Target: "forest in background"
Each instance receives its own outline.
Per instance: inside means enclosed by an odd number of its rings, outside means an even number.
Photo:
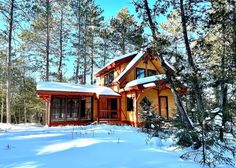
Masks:
[[[153,6],[149,5],[148,0],[133,0],[132,2],[135,6],[138,18],[130,14],[127,8],[121,9],[117,15],[108,21],[104,20],[103,11],[93,0],[0,0],[0,117],[1,122],[13,123],[38,122],[45,111],[45,104],[36,97],[35,91],[36,81],[53,81],[96,84],[96,80],[93,75],[95,70],[105,65],[113,58],[143,48],[151,47],[154,54],[159,56],[162,65],[170,87],[174,95],[178,110],[176,117],[179,121],[177,126],[185,129],[178,136],[186,144],[186,139],[195,144],[196,148],[203,146],[203,158],[202,162],[206,163],[207,159],[205,154],[206,146],[215,142],[216,138],[225,141],[225,133],[230,133],[235,137],[233,126],[235,125],[236,106],[236,0],[164,0],[152,1]],[[180,83],[185,84],[190,90],[188,95],[181,98],[176,89]],[[176,73],[169,71],[164,60],[170,61],[176,69]],[[212,128],[210,123],[217,115],[221,123]],[[236,151],[231,145],[226,147],[232,151]],[[163,22],[158,19],[163,16],[167,19]],[[218,158],[222,158],[217,150]]]

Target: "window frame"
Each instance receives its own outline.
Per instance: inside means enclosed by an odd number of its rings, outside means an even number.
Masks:
[[[157,75],[157,71],[152,69],[148,69],[147,72],[147,76],[151,76]],[[152,74],[150,75],[150,71]],[[156,73],[153,73],[154,72]]]
[[[136,68],[136,79],[139,79],[146,77],[146,73],[144,68]],[[138,78],[138,71],[141,70],[143,71],[143,75],[145,76],[141,77]],[[140,75],[139,74],[139,76],[140,76]]]
[[[107,85],[113,82],[114,78],[114,71],[115,70],[111,71],[104,75],[104,85]]]

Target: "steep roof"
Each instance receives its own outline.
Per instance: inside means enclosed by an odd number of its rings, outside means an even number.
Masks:
[[[117,82],[118,81],[132,68],[140,59],[141,57],[142,59],[142,55],[143,56],[145,52],[141,50],[129,63],[123,71],[115,78],[113,82]]]
[[[36,90],[39,91],[47,91],[56,92],[54,91],[61,92],[70,92],[87,93],[93,93],[97,95],[98,96],[102,95],[103,96],[119,96],[121,95],[117,93],[110,88],[102,86],[89,85],[75,84],[70,83],[52,82],[38,82]]]
[[[136,54],[137,55],[138,52],[136,51],[131,53],[130,53],[117,57],[112,60],[102,68],[100,69],[95,73],[97,77],[100,73],[101,73],[107,69],[109,69],[110,66],[115,63],[115,64],[120,62],[121,61],[126,59],[130,57],[132,60],[132,56],[133,58]]]

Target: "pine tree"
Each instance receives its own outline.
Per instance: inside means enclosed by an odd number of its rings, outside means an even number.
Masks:
[[[140,49],[142,46],[144,41],[143,36],[143,27],[136,22],[133,15],[129,14],[129,12],[127,8],[124,8],[119,11],[116,17],[112,18],[110,22],[110,26],[112,30],[112,42],[114,46],[116,51],[118,51],[122,54],[125,54],[132,51]]]

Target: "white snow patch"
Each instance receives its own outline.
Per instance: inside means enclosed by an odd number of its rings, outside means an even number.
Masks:
[[[88,93],[94,93],[98,95],[107,95],[116,96],[120,96],[119,94],[114,91],[110,88],[102,86],[98,86],[85,84],[86,85],[78,84],[65,83],[57,82],[39,82],[37,85],[37,90],[40,91],[53,91],[70,92]]]
[[[129,88],[130,87],[136,86],[142,84],[147,84],[151,82],[152,83],[152,82],[159,81],[165,79],[165,75],[163,74],[158,74],[160,75],[156,75],[143,78],[134,80],[129,82],[126,84],[125,89]],[[150,84],[152,85],[154,84]]]
[[[180,148],[176,149],[173,145],[175,140],[171,138],[165,140],[158,138],[152,138],[147,145],[146,139],[150,137],[146,134],[139,132],[139,129],[127,126],[96,125],[82,126],[50,127],[27,125],[10,125],[0,124],[0,128],[8,128],[7,132],[1,132],[2,135],[0,139],[0,167],[7,168],[40,168],[53,167],[62,168],[66,167],[99,168],[109,167],[114,168],[158,168],[202,168],[202,166],[192,161],[183,160],[179,158],[185,151]],[[224,167],[225,168],[230,168],[230,166],[224,165],[217,165],[216,168]],[[51,136],[43,136],[47,134]]]
[[[143,86],[144,88],[155,87],[156,85],[156,84],[152,82],[150,83],[144,84]]]

